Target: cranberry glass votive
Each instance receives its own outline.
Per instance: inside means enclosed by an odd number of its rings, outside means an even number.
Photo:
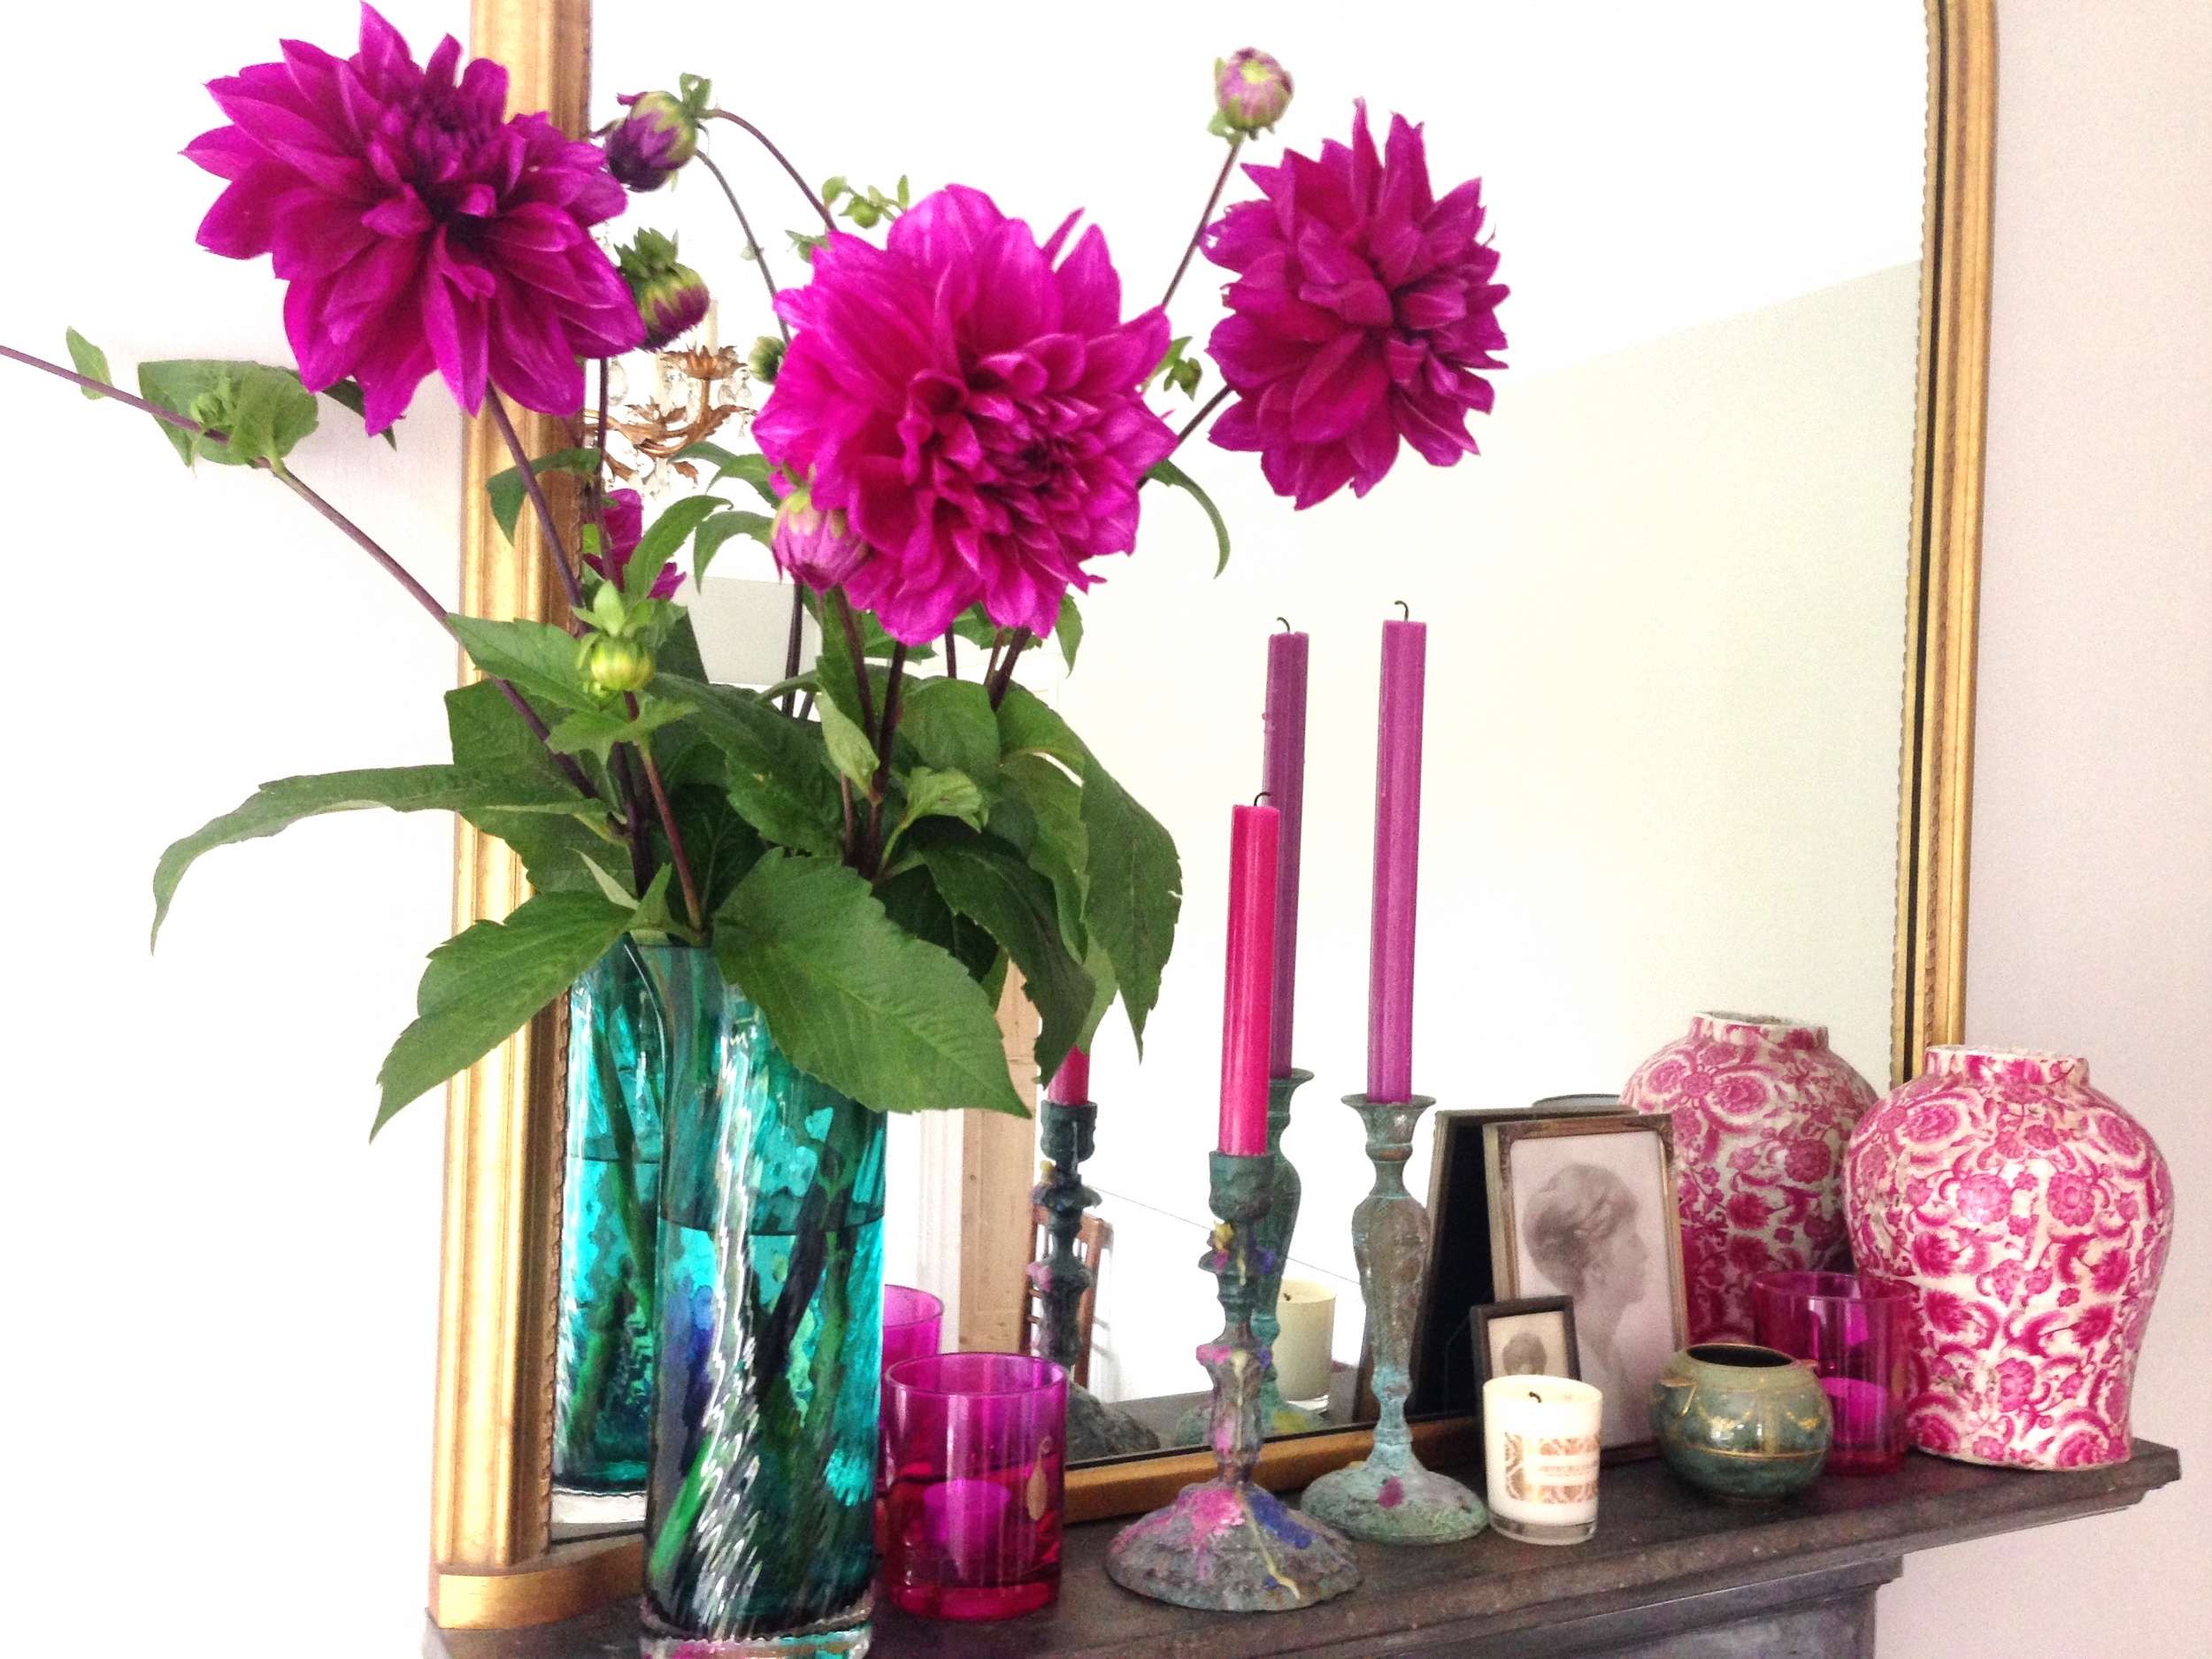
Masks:
[[[891,1468],[882,1570],[885,1593],[895,1605],[913,1615],[946,1619],[995,1619],[1034,1611],[1056,1599],[1060,1578],[1066,1402],[1066,1373],[1050,1362],[1013,1355],[975,1353],[918,1357],[893,1365],[884,1376],[884,1432]]]
[[[943,1303],[937,1296],[920,1289],[886,1283],[883,1288],[882,1366],[885,1371],[908,1359],[938,1355],[941,1348]]]
[[[1824,1472],[1846,1475],[1886,1475],[1901,1467],[1907,1446],[1905,1413],[1909,1394],[1912,1300],[1903,1288],[1869,1276],[1815,1271],[1762,1273],[1753,1283],[1752,1301],[1758,1342],[1809,1363],[1830,1396],[1833,1410],[1833,1441]]]

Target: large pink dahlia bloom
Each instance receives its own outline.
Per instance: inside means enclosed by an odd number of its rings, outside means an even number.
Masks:
[[[1141,381],[1166,351],[1169,325],[1158,307],[1124,322],[1119,282],[1100,230],[1088,228],[1062,260],[1073,215],[1041,247],[1025,222],[1007,218],[981,191],[954,185],[926,196],[892,225],[884,249],[841,232],[816,254],[810,284],[780,294],[777,309],[796,331],[754,433],[769,459],[810,488],[814,509],[844,512],[870,552],[843,580],[848,595],[895,637],[913,644],[935,638],[979,601],[996,625],[1049,633],[1067,588],[1091,586],[1085,561],[1133,548],[1141,479],[1174,444],[1167,425],[1141,402]]]
[[[1394,115],[1385,153],[1379,157],[1361,103],[1350,147],[1328,140],[1318,159],[1287,151],[1280,167],[1247,166],[1265,198],[1232,206],[1207,233],[1207,257],[1240,275],[1225,290],[1232,314],[1214,328],[1209,349],[1237,397],[1210,429],[1211,442],[1226,449],[1259,451],[1269,484],[1303,510],[1350,484],[1363,496],[1394,464],[1402,437],[1432,465],[1449,465],[1478,447],[1466,427],[1466,413],[1491,410],[1494,389],[1476,370],[1505,366],[1494,354],[1507,343],[1494,312],[1509,289],[1492,282],[1499,255],[1477,239],[1484,220],[1479,179],[1432,197],[1421,129]]]
[[[568,142],[542,113],[503,119],[508,72],[489,59],[472,60],[456,79],[463,49],[449,35],[420,67],[396,29],[364,4],[358,53],[345,60],[302,42],[281,42],[283,62],[252,65],[209,87],[231,124],[200,135],[183,153],[230,184],[204,219],[197,239],[209,250],[239,259],[271,253],[275,274],[286,280],[285,326],[304,382],[317,390],[350,375],[364,388],[367,429],[380,432],[404,412],[419,383],[435,369],[470,412],[480,410],[488,381],[526,407],[557,416],[573,415],[584,400],[581,357],[613,355],[638,345],[643,327],[626,287],[588,227],[622,211],[626,197],[595,146]]]

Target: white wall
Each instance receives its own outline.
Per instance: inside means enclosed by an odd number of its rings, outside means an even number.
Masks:
[[[211,856],[186,880],[157,956],[147,955],[150,873],[163,845],[236,803],[260,780],[302,772],[440,759],[452,647],[379,570],[267,478],[208,465],[188,475],[146,418],[0,364],[0,451],[9,457],[11,744],[3,825],[9,937],[4,1240],[11,1287],[0,1324],[0,1417],[10,1425],[11,1650],[26,1654],[153,1645],[181,1654],[392,1659],[414,1648],[424,1602],[442,1112],[434,1097],[366,1142],[381,1051],[409,1018],[422,954],[449,932],[450,821],[349,816]],[[200,83],[272,57],[283,34],[342,48],[357,27],[353,0],[239,0],[220,8],[11,7],[0,89],[29,146],[12,183],[10,257],[0,265],[0,341],[55,357],[70,323],[106,346],[120,371],[142,357],[229,355],[288,361],[267,265],[220,261],[191,245],[197,219],[221,186],[174,153],[220,118]],[[459,426],[448,396],[428,387],[390,454],[334,408],[296,467],[449,596],[457,573]],[[394,0],[385,10],[423,50],[466,19],[461,0]]]
[[[2043,1659],[2059,1655],[2196,1659],[2212,1650],[2212,11],[2197,0],[2000,0],[1997,256],[1975,792],[1968,1035],[2084,1054],[2098,1083],[2148,1125],[2173,1168],[2178,1223],[2135,1392],[2135,1432],[2180,1448],[2185,1479],[2128,1513],[1916,1556],[1881,1601],[1886,1659]]]

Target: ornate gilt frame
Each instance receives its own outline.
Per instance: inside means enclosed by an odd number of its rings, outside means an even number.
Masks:
[[[636,1539],[549,1545],[553,1279],[565,1039],[552,1010],[452,1084],[449,1097],[428,1609],[444,1628],[501,1628],[547,1622],[636,1590],[642,1560]],[[1958,1039],[1962,1020],[1976,623],[1989,316],[1991,212],[1995,112],[1995,0],[1928,0],[1931,46],[1927,196],[1901,815],[1893,1073],[1911,1075],[1926,1044]],[[509,65],[513,107],[549,110],[568,131],[581,130],[590,73],[590,0],[472,0],[472,50]],[[478,422],[468,435],[462,603],[475,615],[558,618],[559,595],[547,588],[529,518],[511,548],[489,519],[481,483],[505,463],[495,433]],[[1071,1519],[1137,1511],[1165,1501],[1182,1484],[1212,1472],[1204,1455],[1183,1453],[1072,1471],[1067,1489]],[[461,825],[456,835],[456,920],[503,916],[525,896],[521,870],[505,849]],[[1365,1454],[1368,1435],[1356,1432],[1281,1442],[1262,1461],[1260,1478],[1286,1489]],[[1416,1437],[1431,1462],[1471,1455],[1469,1422],[1420,1425]],[[539,452],[572,441],[543,420],[524,436]]]

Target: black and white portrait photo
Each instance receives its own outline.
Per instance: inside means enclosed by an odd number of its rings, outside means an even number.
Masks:
[[[1650,1386],[1686,1337],[1670,1143],[1661,1118],[1502,1125],[1494,1128],[1493,1217],[1499,1293],[1517,1298],[1571,1297],[1581,1378],[1604,1394],[1601,1444],[1610,1448],[1649,1440],[1647,1411]]]
[[[1581,1379],[1571,1297],[1555,1296],[1525,1299],[1480,1305],[1471,1310],[1471,1323],[1476,1348],[1478,1383],[1501,1377],[1526,1375]]]

